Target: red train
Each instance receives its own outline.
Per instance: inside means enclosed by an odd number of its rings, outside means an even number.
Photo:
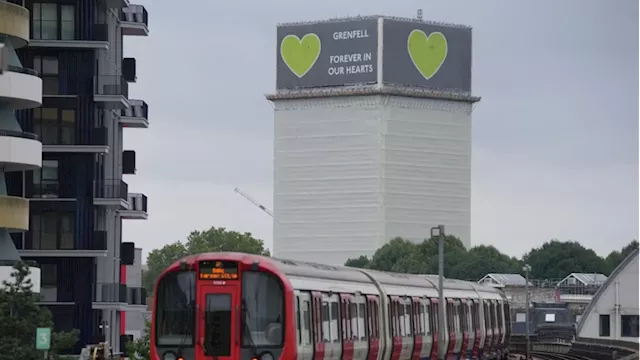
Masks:
[[[151,332],[151,360],[269,360],[273,359],[294,360],[436,360],[439,346],[445,347],[448,360],[477,359],[506,359],[510,329],[509,305],[504,295],[496,289],[469,282],[447,279],[444,283],[444,295],[446,299],[445,336],[441,340],[438,335],[438,305],[437,277],[430,275],[409,275],[299,262],[238,253],[209,253],[185,257],[166,269],[157,282]]]

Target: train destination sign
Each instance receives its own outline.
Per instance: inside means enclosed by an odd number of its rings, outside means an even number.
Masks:
[[[238,266],[237,262],[229,261],[203,261],[199,263],[199,280],[238,280]]]

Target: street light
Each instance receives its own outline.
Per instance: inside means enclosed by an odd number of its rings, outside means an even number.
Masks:
[[[443,343],[445,336],[445,324],[444,320],[445,312],[445,304],[443,288],[444,268],[444,247],[445,229],[444,225],[439,225],[436,227],[431,227],[431,237],[438,237],[438,289],[439,295],[438,318],[438,335],[439,333],[438,356],[438,360],[445,360],[446,350],[443,345]]]
[[[523,270],[525,273],[525,295],[526,311],[525,315],[526,331],[526,360],[530,360],[530,314],[529,315],[530,310],[529,301],[530,303],[529,292],[529,274],[531,270],[531,266],[527,264],[523,265]]]

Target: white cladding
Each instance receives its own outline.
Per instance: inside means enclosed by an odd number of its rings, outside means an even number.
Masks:
[[[321,263],[342,264],[349,258],[372,254],[389,240],[398,236],[418,242],[429,236],[431,226],[445,224],[447,233],[457,236],[468,246],[470,242],[471,103],[380,95],[275,101],[274,180],[274,254],[280,257]]]

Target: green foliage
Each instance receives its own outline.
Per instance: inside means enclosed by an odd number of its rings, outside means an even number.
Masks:
[[[607,275],[628,255],[638,248],[638,242],[634,240],[620,251],[613,251],[604,259],[598,256],[593,250],[585,248],[577,242],[552,240],[537,248],[532,249],[520,259],[503,254],[495,246],[480,245],[472,248],[467,251],[459,239],[454,236],[446,236],[444,244],[445,260],[445,277],[477,281],[489,273],[521,273],[524,262],[532,266],[531,277],[539,279],[561,279],[573,272],[600,273]],[[371,259],[365,256],[347,260],[345,266],[403,273],[426,274],[438,274],[438,238],[434,237],[419,243],[415,243],[399,238],[395,238],[377,250]]]
[[[12,273],[12,282],[3,281],[0,291],[0,360],[27,359],[42,359],[45,355],[40,351],[35,349],[36,328],[41,327],[48,327],[53,329],[54,325],[51,312],[45,307],[37,305],[37,294],[32,292],[32,283],[28,277],[30,273],[29,267],[22,262],[17,262]],[[52,332],[50,358],[57,359],[60,352],[71,348],[78,342],[79,330],[74,330],[70,332]]]
[[[146,264],[148,269],[143,274],[143,285],[151,294],[156,281],[160,274],[169,266],[176,261],[185,256],[193,254],[212,252],[231,251],[270,256],[269,250],[265,249],[263,240],[254,238],[251,233],[241,233],[233,231],[228,231],[224,228],[218,228],[213,227],[204,231],[194,231],[189,234],[185,243],[179,241],[151,251],[148,255]]]
[[[129,360],[150,360],[150,329],[151,325],[149,321],[145,323],[144,335],[139,339],[137,339],[131,342],[127,343],[127,349],[129,356]]]

